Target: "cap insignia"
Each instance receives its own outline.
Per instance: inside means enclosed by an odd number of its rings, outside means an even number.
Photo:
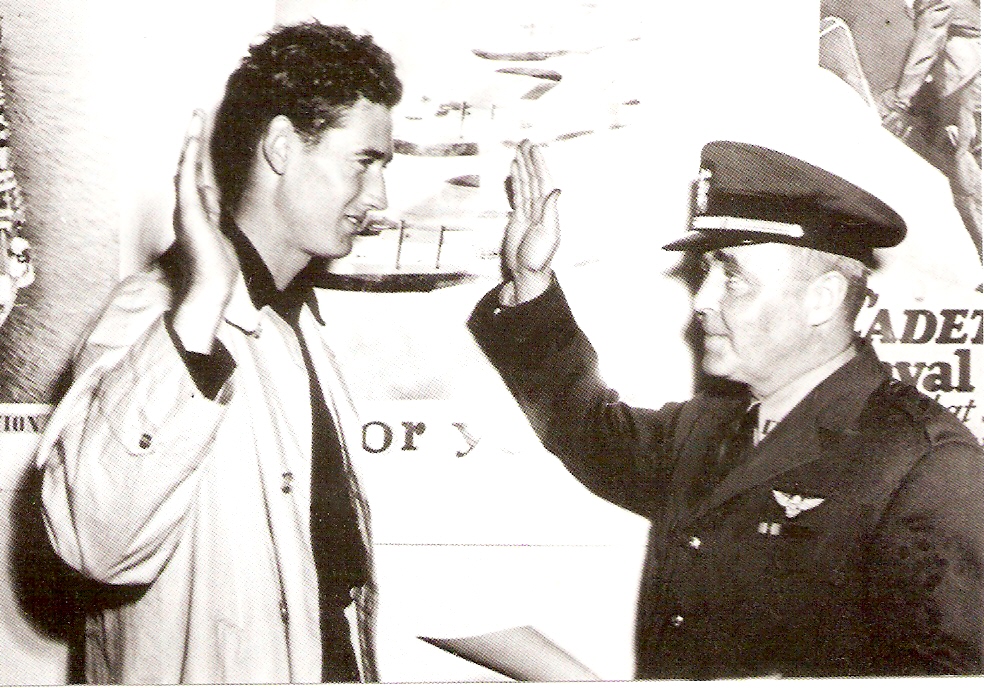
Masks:
[[[705,168],[701,168],[697,178],[695,194],[695,204],[697,212],[701,214],[706,213],[708,208],[710,187],[711,186],[712,170]]]

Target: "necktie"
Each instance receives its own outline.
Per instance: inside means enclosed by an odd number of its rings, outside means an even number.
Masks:
[[[359,674],[350,638],[349,626],[342,611],[351,603],[350,589],[367,581],[368,560],[361,536],[345,470],[340,440],[315,373],[313,364],[299,325],[299,316],[302,302],[289,302],[274,307],[294,329],[308,373],[312,412],[312,445],[310,526],[312,547],[318,579],[323,656],[322,665],[322,682],[359,682]]]

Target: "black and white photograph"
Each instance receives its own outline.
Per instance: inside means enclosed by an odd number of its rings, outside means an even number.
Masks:
[[[980,0],[847,0],[663,3],[610,0],[179,0],[160,5],[111,0],[0,0],[0,685],[581,682],[811,678],[967,677],[984,674],[984,258],[982,254]]]

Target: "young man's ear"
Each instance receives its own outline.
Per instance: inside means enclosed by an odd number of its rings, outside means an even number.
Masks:
[[[847,278],[835,269],[816,277],[811,283],[807,292],[807,320],[810,325],[820,325],[832,319],[840,310],[846,297],[848,288]]]
[[[261,141],[261,147],[264,159],[271,169],[278,175],[284,174],[289,156],[292,149],[296,144],[297,134],[292,124],[288,118],[282,115],[278,115],[271,120]]]

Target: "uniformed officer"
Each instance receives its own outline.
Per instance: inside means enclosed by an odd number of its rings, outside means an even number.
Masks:
[[[951,414],[913,388],[892,380],[868,343],[858,341],[852,327],[862,303],[874,248],[896,246],[905,236],[905,223],[888,205],[849,182],[787,154],[744,143],[714,141],[703,148],[690,233],[663,248],[699,255],[705,274],[693,306],[704,333],[701,363],[706,374],[739,383],[743,393],[731,395],[712,385],[692,399],[653,411],[626,406],[598,377],[595,351],[577,326],[549,263],[559,241],[558,190],[549,190],[538,149],[521,143],[511,173],[513,212],[504,241],[505,282],[479,302],[468,325],[521,404],[546,447],[591,491],[651,520],[637,616],[636,677],[700,679],[770,675],[825,676],[980,673],[982,666],[982,620],[984,605],[984,457],[973,435]]]

